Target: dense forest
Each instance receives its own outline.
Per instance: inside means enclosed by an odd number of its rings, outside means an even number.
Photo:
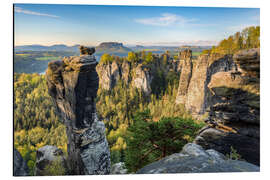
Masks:
[[[228,54],[232,54],[239,50],[246,49],[255,48],[259,48],[260,46],[260,26],[255,26],[257,27],[252,26],[246,28],[240,32],[236,32],[235,34],[228,37],[228,38],[221,41],[219,43],[217,46],[213,46],[212,49],[208,50],[204,50],[203,53],[215,53]]]
[[[164,73],[162,69],[159,69],[156,74],[151,87],[152,92],[149,96],[145,96],[139,89],[133,88],[127,85],[122,81],[118,81],[112,90],[109,91],[99,88],[96,100],[97,111],[100,117],[105,123],[107,139],[109,143],[111,154],[111,163],[125,162],[129,172],[133,172],[147,164],[166,156],[180,151],[184,144],[192,141],[197,132],[204,124],[191,118],[191,115],[187,113],[182,105],[176,105],[175,102],[178,87],[179,75],[174,72]],[[46,80],[44,75],[35,74],[15,73],[14,76],[14,145],[22,155],[30,169],[30,174],[33,175],[36,155],[36,150],[45,145],[54,145],[60,148],[66,153],[67,149],[67,138],[65,132],[65,126],[60,122],[47,90]],[[260,41],[259,37],[260,27],[249,27],[228,38],[221,41],[219,45],[202,53],[233,53],[238,50],[247,48],[260,47]],[[133,65],[140,63],[147,65],[158,62],[165,65],[169,57],[165,55],[158,58],[150,52],[141,51],[139,52],[129,52],[127,57],[120,57],[107,54],[103,54],[100,60],[100,64],[107,64],[113,61],[128,61]],[[139,142],[150,142],[142,144]],[[173,59],[177,59],[176,55]],[[141,147],[139,151],[137,147]]]

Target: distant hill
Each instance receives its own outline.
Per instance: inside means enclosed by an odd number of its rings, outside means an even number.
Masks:
[[[131,49],[124,46],[123,43],[113,42],[104,42],[102,43],[96,47],[96,53],[98,54],[109,53],[107,54],[123,55],[121,54],[126,55],[128,52],[133,51]]]
[[[79,52],[79,48],[78,50],[79,45],[69,46],[63,44],[60,44],[56,45],[49,46],[37,45],[29,45],[15,46],[15,51],[66,51],[75,52]]]

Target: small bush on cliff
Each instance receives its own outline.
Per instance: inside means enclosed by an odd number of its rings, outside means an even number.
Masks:
[[[162,117],[158,122],[153,121],[150,115],[150,109],[142,112],[138,112],[135,116],[133,125],[129,127],[126,138],[127,146],[125,157],[125,162],[129,172],[136,172],[137,170],[150,163],[158,160],[174,153],[180,152],[183,146],[187,143],[193,140],[197,131],[203,126],[201,124],[197,124],[191,119],[186,119],[178,117]]]
[[[112,56],[109,54],[105,53],[101,56],[100,61],[100,63],[103,64],[108,64],[112,62],[113,60]]]

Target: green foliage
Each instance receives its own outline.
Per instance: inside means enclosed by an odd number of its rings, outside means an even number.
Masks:
[[[108,64],[112,62],[113,60],[110,54],[105,53],[101,56],[100,61],[99,63],[104,64]]]
[[[55,110],[53,105],[48,94],[47,89],[46,82],[44,76],[36,74],[19,74],[15,73],[14,77],[14,144],[15,148],[19,151],[22,156],[27,163],[30,170],[30,175],[33,175],[34,171],[35,164],[36,158],[36,150],[43,146],[48,145],[54,145],[62,149],[65,153],[67,150],[67,137],[65,131],[65,126],[59,122],[58,118],[54,112]]]
[[[129,52],[128,55],[127,60],[132,63],[135,63],[139,61],[139,59],[138,54],[137,54],[133,52]]]
[[[228,154],[225,156],[229,159],[234,160],[242,160],[241,155],[238,153],[236,152],[238,151],[231,146],[231,150],[230,154]]]
[[[146,56],[145,61],[143,61],[143,64],[149,64],[153,62],[154,58],[152,54],[152,52],[148,52]]]
[[[66,170],[65,169],[61,159],[60,160],[60,156],[59,158],[53,161],[44,168],[43,175],[51,176],[64,175],[66,174]]]
[[[180,152],[183,146],[187,143],[192,141],[196,134],[196,133],[202,126],[201,124],[197,124],[191,119],[186,119],[178,117],[163,117],[159,120],[155,122],[150,114],[150,110],[146,110],[138,113],[134,116],[134,121],[133,125],[128,128],[127,137],[126,135],[127,148],[125,156],[125,162],[129,172],[134,172],[146,165],[150,163],[158,160],[166,156],[171,154]]]
[[[212,47],[211,52],[212,53],[231,54],[232,54],[239,50],[246,49],[255,48],[259,48],[260,46],[260,26],[255,26],[257,27],[252,26],[244,29],[242,32],[238,32],[233,35],[234,36],[229,36],[228,38],[221,41],[216,47]]]
[[[54,112],[55,110],[47,91],[47,87],[46,82],[44,77],[37,74],[19,74],[15,73],[14,76],[14,125],[15,131],[23,129],[27,130],[33,128],[37,126],[49,129],[53,126],[57,127],[59,123],[59,119]]]

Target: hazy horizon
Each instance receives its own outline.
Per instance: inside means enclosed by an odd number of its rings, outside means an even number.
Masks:
[[[80,44],[91,46],[96,46],[103,42],[120,42],[127,46],[143,45],[144,46],[180,46],[184,45],[205,46],[210,46],[215,45],[221,40],[249,26],[253,26],[260,25],[260,12],[259,8],[218,8],[196,7],[174,7],[152,6],[122,6],[100,5],[67,5],[33,4],[14,4],[14,34],[15,46],[28,45],[41,45],[48,46],[60,44],[71,46]]]

